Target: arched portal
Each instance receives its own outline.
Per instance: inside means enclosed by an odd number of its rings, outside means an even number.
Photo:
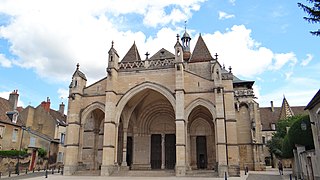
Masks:
[[[176,157],[175,155],[176,151],[175,144],[175,113],[170,101],[161,93],[153,89],[145,88],[130,98],[124,106],[122,110],[118,127],[118,145],[117,162],[123,166],[128,166],[132,169],[173,169],[175,166]]]
[[[104,111],[104,106],[100,104],[93,104],[85,109],[83,112],[81,127],[80,136],[80,146],[79,151],[80,157],[79,161],[82,165],[83,170],[96,170],[100,169],[102,162],[102,154],[103,138],[104,132],[103,123],[105,115]]]
[[[213,119],[212,113],[205,107],[201,105],[197,105],[199,106],[194,107],[190,113],[188,117],[188,139],[187,137],[188,145],[188,151],[189,155],[188,162],[191,169],[216,169],[217,164],[216,157],[215,134]]]

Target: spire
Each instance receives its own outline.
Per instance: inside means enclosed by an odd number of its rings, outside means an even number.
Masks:
[[[284,96],[282,104],[280,114],[280,118],[278,119],[283,119],[294,116],[294,114],[288,102],[285,97],[286,96]]]
[[[202,34],[200,34],[194,49],[191,57],[189,62],[200,62],[213,60],[213,58],[210,53],[210,52],[207,47],[201,35]]]
[[[136,45],[135,42],[134,43],[129,50],[122,60],[122,62],[128,62],[141,61],[141,59]]]
[[[118,56],[119,57],[118,53],[117,52],[114,48],[114,41],[111,42],[111,47],[109,51],[108,50],[109,55],[114,54]]]
[[[187,33],[186,29],[186,25],[187,21],[185,21],[185,31],[181,39],[182,43],[183,49],[185,52],[190,52],[190,44],[191,38],[189,34]]]

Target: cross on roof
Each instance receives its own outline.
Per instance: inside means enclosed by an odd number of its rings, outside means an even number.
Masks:
[[[213,56],[215,56],[215,60],[219,59],[218,58],[218,54],[217,53]]]
[[[150,55],[147,51],[146,53],[145,56],[146,54],[146,58],[147,60],[149,55]]]

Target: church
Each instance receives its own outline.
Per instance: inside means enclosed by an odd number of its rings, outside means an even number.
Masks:
[[[240,176],[240,169],[259,170],[265,169],[262,145],[261,124],[258,104],[255,100],[253,89],[254,81],[242,80],[233,75],[231,66],[227,69],[219,63],[217,54],[212,56],[200,33],[193,51],[190,50],[191,36],[185,31],[181,38],[177,35],[176,43],[172,45],[172,51],[161,48],[158,52],[151,56],[146,52],[146,59],[142,60],[135,42],[122,59],[117,52],[117,46],[112,42],[108,55],[108,64],[104,78],[88,86],[86,76],[77,65],[69,87],[69,95],[66,140],[65,144],[64,175],[72,175],[79,171],[98,171],[100,176],[111,176],[122,171],[135,171],[172,170],[176,176],[186,176],[191,173],[199,170],[216,172],[217,176],[223,177],[225,173],[229,176]]]

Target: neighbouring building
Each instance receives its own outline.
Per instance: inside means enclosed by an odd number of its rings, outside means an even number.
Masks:
[[[305,109],[308,111],[310,118],[311,125],[315,149],[312,151],[308,152],[304,152],[301,158],[303,160],[303,164],[301,164],[301,168],[304,173],[304,178],[319,180],[320,178],[320,90],[318,90],[318,91],[308,104]]]
[[[19,150],[20,146],[20,142],[22,133],[21,129],[22,123],[21,119],[18,114],[22,111],[22,108],[17,106],[18,104],[18,99],[19,95],[17,90],[14,90],[9,96],[9,100],[0,97],[0,150]]]
[[[64,115],[64,103],[61,104],[59,111],[57,111],[50,109],[50,100],[44,101],[36,108],[29,106],[25,108],[18,107],[18,96],[19,98],[18,90],[14,90],[9,96],[9,99],[0,98],[0,150],[26,150],[31,154],[29,163],[24,162],[24,166],[28,166],[30,171],[37,165],[39,165],[38,156],[38,149],[41,148],[45,149],[49,155],[49,163],[55,165],[63,164],[64,148],[64,143],[66,128],[66,115]],[[5,164],[0,164],[3,166],[7,166],[11,169],[15,167],[17,163],[17,158],[13,158],[12,160],[6,160]],[[45,168],[46,164],[42,161],[41,168]],[[3,169],[2,171],[6,172],[9,170]],[[23,161],[27,161],[25,157]]]
[[[49,157],[49,165],[57,165],[56,162],[62,164],[62,161],[64,153],[64,142],[66,126],[66,115],[64,115],[64,104],[61,104],[58,112],[50,108],[50,100],[48,97],[47,100],[42,102],[38,107],[27,106],[20,114],[21,118],[24,123],[24,130],[25,134],[22,143],[22,147],[29,148],[32,154],[30,165],[30,169],[33,169],[40,162],[37,162],[37,149],[41,148],[47,151],[47,157]]]
[[[141,59],[135,42],[121,61],[113,41],[109,51],[106,70],[106,77],[88,86],[85,74],[81,72],[78,64],[69,87],[69,94],[66,141],[65,146],[64,175],[71,175],[81,170],[96,170],[103,176],[108,176],[121,171],[174,169],[176,176],[184,176],[193,171],[201,169],[209,171],[215,171],[221,177],[226,173],[230,176],[240,176],[240,169],[247,167],[251,170],[263,170],[265,167],[262,147],[261,126],[258,103],[256,103],[252,86],[255,82],[241,80],[233,75],[231,67],[227,70],[219,63],[217,54],[212,56],[200,34],[192,53],[190,49],[191,38],[186,31],[180,39],[178,34],[176,44],[172,45],[174,53],[162,48],[151,57],[147,52],[145,59]]]
[[[269,150],[266,146],[267,141],[271,140],[273,135],[276,131],[276,125],[279,120],[294,116],[295,115],[307,114],[308,113],[304,110],[305,106],[290,106],[286,98],[284,96],[281,107],[274,107],[273,102],[272,100],[270,103],[270,107],[260,107],[260,117],[262,125],[262,140],[265,157],[265,162],[266,166],[271,166],[275,167],[276,166],[278,161],[274,156],[275,155],[270,154]],[[284,160],[283,163],[285,167],[292,167],[292,164],[293,165],[291,160]]]

